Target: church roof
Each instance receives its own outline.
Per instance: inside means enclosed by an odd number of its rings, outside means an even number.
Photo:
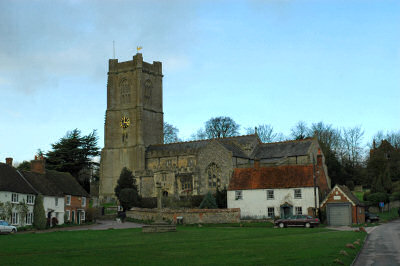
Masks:
[[[208,145],[212,141],[217,141],[222,145],[228,150],[232,152],[234,157],[248,158],[248,157],[239,145],[245,145],[259,140],[257,135],[245,135],[243,136],[230,137],[224,138],[220,138],[201,140],[194,141],[165,144],[151,145],[147,148],[146,152],[170,152],[179,154],[188,153],[195,153],[202,148]]]
[[[260,189],[290,188],[313,187],[314,184],[313,179],[313,169],[312,165],[287,165],[283,166],[264,167],[250,168],[236,168],[231,178],[228,190],[237,190]]]
[[[253,157],[256,159],[261,159],[280,158],[285,157],[296,156],[307,155],[312,144],[313,139],[306,139],[304,140],[286,141],[282,142],[270,143],[263,143],[257,146],[257,147],[253,153]]]
[[[4,163],[0,163],[0,191],[4,191],[20,193],[29,194],[37,194],[37,193],[24,179],[18,171],[18,170],[11,166]]]

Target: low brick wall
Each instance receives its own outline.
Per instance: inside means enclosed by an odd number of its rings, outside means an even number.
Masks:
[[[233,208],[231,209],[181,209],[183,210],[175,209],[164,209],[160,210],[163,220],[172,221],[175,225],[177,222],[177,217],[183,217],[183,224],[210,223],[236,223],[240,222],[240,208]],[[151,220],[155,221],[158,214],[158,209],[133,208],[129,211],[127,211],[127,217],[139,220]]]

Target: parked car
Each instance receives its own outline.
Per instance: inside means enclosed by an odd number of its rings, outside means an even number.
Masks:
[[[318,218],[313,218],[312,216],[304,215],[294,215],[284,219],[279,219],[274,222],[275,226],[280,226],[278,227],[283,228],[289,226],[303,226],[307,228],[317,226],[321,223],[320,222]]]
[[[17,228],[15,226],[9,225],[6,221],[2,220],[0,220],[0,233],[11,233],[13,234],[17,232]]]
[[[378,215],[373,213],[371,213],[367,211],[365,213],[365,221],[368,223],[375,222],[379,222],[379,218],[380,219]]]

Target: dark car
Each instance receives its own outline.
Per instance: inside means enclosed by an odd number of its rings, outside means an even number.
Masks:
[[[380,219],[378,215],[373,213],[367,212],[366,210],[365,215],[365,221],[368,223],[375,222],[379,222],[379,218]]]
[[[317,226],[321,223],[320,222],[318,218],[313,218],[312,216],[304,215],[294,215],[284,219],[279,219],[274,222],[275,226],[280,226],[278,227],[283,228],[289,226],[303,226],[307,228]]]

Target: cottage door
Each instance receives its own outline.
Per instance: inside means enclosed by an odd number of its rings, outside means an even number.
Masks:
[[[71,222],[74,223],[75,223],[75,211],[72,211],[72,215],[71,219],[72,217]]]
[[[80,218],[80,211],[77,211],[77,223],[80,224],[81,223]]]

